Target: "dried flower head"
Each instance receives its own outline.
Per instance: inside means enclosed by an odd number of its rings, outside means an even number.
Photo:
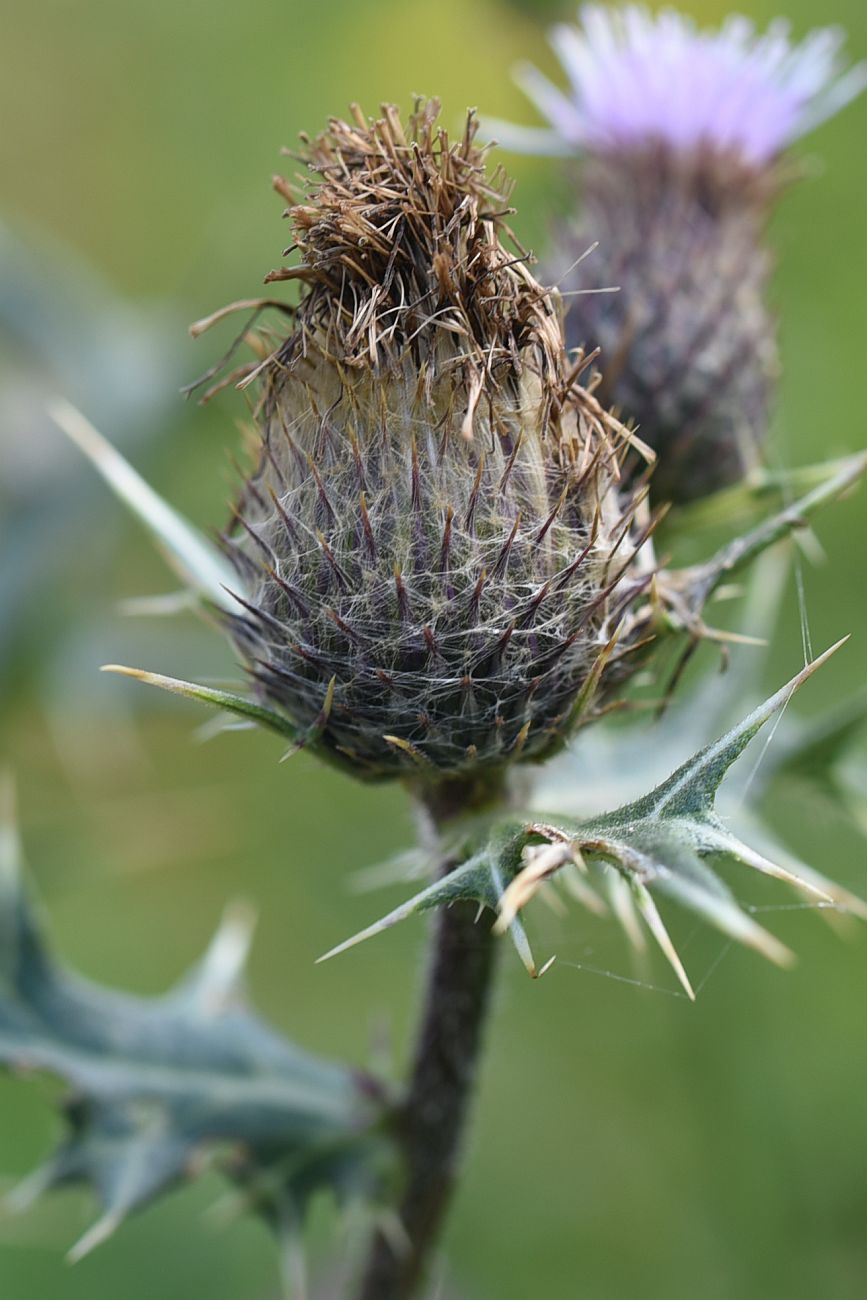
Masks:
[[[625,432],[570,374],[563,347],[558,298],[532,278],[524,251],[505,247],[509,188],[502,173],[487,176],[471,114],[463,137],[453,142],[436,125],[437,103],[419,103],[406,128],[392,106],[377,120],[334,121],[301,155],[313,175],[300,202],[281,178],[301,265],[271,273],[270,280],[296,279],[303,285],[290,332],[258,368],[257,423],[263,439],[257,467],[243,487],[226,545],[247,590],[229,626],[262,695],[330,755],[373,777],[420,770],[439,775],[542,756],[559,744],[583,711],[634,581],[630,519],[634,502],[623,506],[617,479]]]
[[[835,29],[815,31],[800,44],[791,43],[787,25],[779,20],[760,35],[745,18],[731,17],[716,31],[702,31],[688,18],[668,10],[655,16],[640,5],[611,9],[591,4],[580,9],[580,26],[558,25],[550,36],[571,84],[564,94],[532,66],[520,69],[519,82],[551,125],[543,130],[493,125],[498,139],[522,150],[580,156],[582,208],[578,221],[560,233],[556,260],[566,288],[577,289],[566,328],[570,343],[602,349],[602,397],[638,423],[642,435],[659,453],[655,493],[677,500],[699,496],[743,476],[758,459],[767,426],[777,367],[775,331],[765,298],[771,262],[762,231],[782,180],[781,151],[860,93],[867,82],[867,64],[843,70],[841,33]],[[575,260],[597,239],[600,251],[574,267]],[[618,286],[618,293],[585,293],[599,286]]]

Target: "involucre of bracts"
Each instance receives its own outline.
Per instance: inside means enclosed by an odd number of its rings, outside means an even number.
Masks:
[[[302,263],[268,278],[300,280],[303,286],[291,329],[258,369],[257,423],[262,439],[257,467],[244,484],[225,544],[246,589],[228,626],[262,695],[331,756],[372,777],[426,771],[435,776],[546,756],[590,711],[590,698],[611,640],[640,584],[633,518],[638,498],[624,499],[618,477],[628,435],[578,383],[563,347],[559,299],[533,279],[523,250],[507,248],[508,187],[502,174],[487,177],[472,115],[456,144],[436,127],[437,104],[418,104],[406,130],[392,107],[378,120],[335,121],[303,152],[314,178],[288,212]]]
[[[778,370],[775,324],[766,299],[772,259],[762,236],[772,196],[778,188],[773,175],[754,174],[737,161],[703,150],[681,156],[660,146],[587,159],[582,172],[581,219],[558,233],[556,260],[571,302],[566,328],[569,345],[601,350],[602,381],[596,395],[636,422],[642,436],[659,454],[652,489],[657,499],[689,500],[738,481],[760,464]],[[618,292],[593,292],[601,286],[617,286]],[[591,256],[581,257],[599,239]]]

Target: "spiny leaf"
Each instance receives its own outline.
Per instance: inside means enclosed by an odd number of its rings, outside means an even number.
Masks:
[[[250,699],[223,690],[121,665],[109,664],[102,667],[101,671],[118,674],[215,707],[266,727],[297,744],[299,740],[299,732],[284,716]]]
[[[797,673],[789,682],[750,713],[746,719],[690,759],[649,795],[620,810],[619,815],[625,820],[635,817],[705,813],[712,808],[714,797],[727,771],[766,722],[788,703],[795,691],[849,639],[844,637]]]
[[[619,845],[621,865],[627,870],[700,916],[728,936],[754,949],[777,965],[790,966],[794,958],[792,953],[739,907],[732,893],[672,824],[664,822],[637,827],[629,842]],[[637,843],[639,858],[630,862],[630,855]]]
[[[611,870],[610,865],[604,874],[605,889],[610,904],[612,913],[620,925],[630,945],[638,952],[644,952],[646,947],[645,937],[640,924],[640,919],[631,882],[617,870]]]
[[[699,821],[689,821],[684,828],[697,849],[706,854],[728,855],[763,874],[783,881],[803,892],[827,902],[833,901],[829,889],[816,884],[817,872],[809,876],[800,874],[767,857],[743,841],[712,815]]]
[[[728,854],[758,870],[791,884],[803,895],[818,900],[817,908],[830,923],[840,923],[847,912],[867,920],[867,904],[801,861],[760,820],[756,804],[761,794],[774,780],[800,777],[810,782],[862,825],[861,800],[867,785],[849,754],[867,719],[867,694],[862,694],[829,717],[809,722],[787,710],[774,734],[774,745],[763,752],[761,765],[734,777],[727,790],[741,833],[737,835],[713,813],[690,822],[687,838],[704,854]],[[742,654],[723,674],[702,680],[689,696],[681,696],[652,728],[633,729],[630,735],[630,761],[624,765],[622,750],[603,727],[587,732],[578,746],[549,766],[534,800],[537,808],[561,807],[572,817],[586,819],[598,810],[605,791],[623,789],[623,802],[634,798],[637,772],[664,773],[673,767],[687,745],[697,746],[709,718],[721,723],[730,717],[737,701],[754,695],[761,658]],[[743,625],[771,629],[782,588],[781,552],[766,553],[752,575]],[[585,905],[594,910],[589,896]]]
[[[458,902],[475,902],[481,907],[497,912],[509,874],[509,854],[503,851],[500,861],[487,845],[482,852],[470,858],[455,870],[444,876],[373,924],[333,948],[318,958],[318,962],[326,961],[371,938],[412,915]],[[534,978],[543,973],[536,965],[522,923],[514,917],[504,928],[509,930],[517,951],[529,974]]]
[[[587,866],[582,863],[580,867],[573,856],[573,860],[566,862],[560,872],[559,879],[565,890],[573,899],[593,914],[602,917],[608,915],[608,908],[602,897],[594,890],[585,877]]]
[[[860,453],[839,463],[839,468],[826,479],[793,503],[752,530],[722,547],[711,559],[679,575],[687,594],[688,603],[695,613],[700,613],[711,593],[726,579],[740,570],[777,541],[799,528],[824,505],[842,495],[862,477],[867,469],[867,454]]]
[[[741,820],[746,823],[746,830],[754,846],[765,858],[779,864],[787,869],[800,892],[811,893],[818,901],[815,905],[818,912],[832,920],[850,914],[867,921],[867,903],[836,882],[830,879],[799,859],[754,815],[742,814]]]
[[[62,399],[50,403],[49,413],[56,424],[81,450],[116,494],[147,529],[167,556],[170,564],[194,593],[224,609],[234,612],[236,605],[225,588],[238,589],[239,575],[224,559],[217,547],[156,493],[122,456],[74,406]]]
[[[317,747],[323,726],[333,701],[335,678],[329,682],[323,706],[317,718],[305,729],[298,728],[284,715],[255,700],[228,691],[121,665],[103,665],[101,671],[115,673],[212,706],[238,717],[242,723],[230,724],[221,729],[241,729],[242,725],[258,724],[280,735],[291,742],[281,758],[281,763],[306,748],[317,751],[323,760],[341,771],[348,767],[357,776],[352,762],[347,763],[343,756]],[[205,730],[202,738],[209,738],[211,731]]]
[[[667,960],[671,966],[690,1000],[695,1002],[695,993],[678,954],[649,891],[640,881],[636,880],[633,884],[637,907]]]
[[[90,1185],[102,1203],[104,1215],[71,1251],[78,1259],[110,1234],[132,1212],[195,1171],[203,1153],[232,1149],[239,1153],[226,1171],[249,1195],[250,1206],[280,1228],[288,1216],[300,1219],[313,1192],[328,1187],[339,1196],[365,1188],[375,1194],[385,1156],[385,1103],[379,1086],[352,1069],[313,1057],[281,1036],[246,1006],[242,976],[252,925],[247,910],[230,911],[201,963],[165,997],[143,998],[100,987],[67,971],[49,951],[22,882],[8,781],[0,791],[0,1061],[19,1071],[45,1071],[65,1081],[73,1091],[66,1107],[67,1136],[50,1160],[11,1197],[11,1207],[21,1209],[48,1188],[73,1181]]]
[[[504,933],[514,921],[519,913],[554,873],[559,871],[572,855],[571,847],[558,843],[525,848],[523,856],[525,865],[501,893],[498,903],[498,917],[493,929],[497,933]]]
[[[332,956],[418,912],[468,899],[499,910],[498,931],[516,926],[519,912],[546,882],[568,872],[570,892],[583,902],[589,891],[598,912],[600,899],[577,869],[596,873],[632,943],[643,945],[642,920],[663,952],[690,998],[692,987],[652,896],[655,891],[677,901],[725,933],[783,967],[792,963],[792,953],[743,910],[706,860],[725,855],[827,901],[852,897],[806,867],[779,864],[732,834],[714,812],[714,799],[726,773],[761,727],[785,706],[793,694],[842,644],[842,640],[800,671],[794,678],[714,743],[702,749],[649,794],[610,813],[582,820],[554,815],[514,815],[477,833],[476,843],[468,839],[467,858],[457,868],[327,955]]]
[[[426,911],[441,905],[447,906],[456,901],[479,901],[479,896],[484,887],[482,881],[489,878],[487,854],[481,854],[476,858],[470,859],[450,874],[435,882],[369,926],[334,947],[316,959],[318,964],[341,954],[360,943],[379,934],[412,915]]]

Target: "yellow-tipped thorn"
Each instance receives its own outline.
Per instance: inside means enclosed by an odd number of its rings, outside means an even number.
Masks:
[[[684,967],[651,895],[645,886],[636,880],[632,882],[638,908],[658,945],[674,971],[688,998],[694,1003],[696,996]]]

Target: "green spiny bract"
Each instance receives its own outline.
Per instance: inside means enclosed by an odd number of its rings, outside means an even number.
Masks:
[[[577,382],[563,348],[559,300],[529,274],[526,255],[504,247],[508,187],[501,173],[487,177],[472,114],[457,144],[436,128],[437,104],[419,104],[406,132],[392,107],[378,120],[335,121],[303,154],[314,177],[303,200],[288,208],[302,265],[269,276],[304,282],[292,329],[264,364],[256,417],[263,441],[258,466],[243,487],[227,545],[247,592],[228,624],[263,697],[327,753],[370,777],[428,771],[433,777],[547,755],[574,726],[607,645],[638,586],[630,524],[636,501],[622,501],[617,478],[625,432]]]

